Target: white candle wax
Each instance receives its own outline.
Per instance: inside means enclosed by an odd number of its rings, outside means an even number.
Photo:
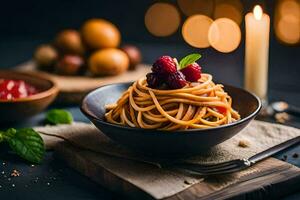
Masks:
[[[268,63],[269,41],[270,23],[270,19],[268,15],[263,13],[262,12],[261,8],[256,6],[254,9],[254,13],[249,13],[245,16],[246,32],[245,55],[245,88],[255,94],[262,99],[266,100],[267,96],[268,78]]]

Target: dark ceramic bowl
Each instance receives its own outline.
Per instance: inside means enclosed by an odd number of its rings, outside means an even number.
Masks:
[[[175,156],[193,155],[206,150],[232,137],[248,125],[248,123],[257,115],[261,108],[261,103],[258,97],[242,89],[227,85],[225,85],[225,91],[227,91],[233,99],[233,108],[240,112],[241,120],[233,123],[213,128],[203,129],[197,129],[183,130],[171,132],[155,130],[127,127],[109,123],[104,121],[105,105],[111,103],[115,103],[121,95],[132,83],[120,83],[101,87],[89,93],[84,99],[82,103],[81,110],[92,122],[99,129],[106,135],[113,140],[121,144],[137,151],[149,154],[159,155],[165,157]]]
[[[58,93],[58,89],[55,83],[47,78],[42,76],[23,73],[10,70],[0,70],[0,79],[14,79],[23,80],[28,83],[36,87],[39,91],[39,93],[29,96],[29,97],[12,100],[0,100],[0,124],[6,123],[10,123],[27,119],[32,116],[41,112],[54,100]]]

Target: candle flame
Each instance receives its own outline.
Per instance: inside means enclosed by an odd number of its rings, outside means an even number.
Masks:
[[[256,20],[260,20],[262,17],[263,12],[261,7],[258,5],[256,5],[253,10],[254,16]]]

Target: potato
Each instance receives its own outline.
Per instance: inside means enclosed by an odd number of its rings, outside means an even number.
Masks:
[[[55,46],[64,54],[75,54],[82,55],[84,52],[84,48],[83,43],[81,39],[80,33],[78,31],[71,29],[66,29],[57,34],[56,38],[55,39]]]
[[[90,70],[92,74],[97,75],[115,75],[120,74],[124,72],[128,69],[129,65],[129,59],[127,55],[121,50],[114,48],[109,48],[107,49],[99,50],[93,53],[90,57],[88,61],[89,70]]]
[[[63,75],[75,75],[79,74],[79,73],[83,67],[84,63],[84,61],[80,56],[76,55],[64,55],[57,63],[55,67],[56,74],[57,73]]]
[[[42,69],[48,70],[52,70],[51,69],[56,61],[57,61],[58,57],[57,51],[51,46],[46,44],[38,46],[34,53],[34,59],[39,67]]]
[[[116,26],[108,21],[101,19],[92,19],[85,22],[81,30],[83,39],[86,45],[92,49],[109,48],[113,48],[118,46],[120,42],[121,38],[120,33]]]
[[[122,50],[126,53],[129,58],[130,63],[129,70],[135,70],[137,65],[141,62],[142,59],[140,50],[135,46],[133,45],[125,45],[123,46],[122,46],[121,50]]]

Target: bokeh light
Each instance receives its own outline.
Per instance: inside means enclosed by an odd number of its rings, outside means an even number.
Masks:
[[[299,5],[299,0],[283,0],[279,1],[279,15],[282,16],[283,16],[287,14],[291,15],[289,14],[296,16],[294,17],[298,16],[298,18],[300,17],[299,8],[300,10]]]
[[[194,47],[200,48],[204,48],[209,47],[208,34],[209,27],[210,27],[213,21],[212,19],[207,16],[203,15],[194,15],[190,17],[184,22],[184,23],[182,27],[182,35],[185,41],[190,45]]]
[[[300,25],[299,18],[295,18],[294,16],[290,15],[285,15],[287,16],[283,16],[279,19],[275,30],[276,30],[276,34],[279,39],[283,42],[287,43],[288,44],[294,44],[299,43],[300,37]]]
[[[233,20],[226,18],[219,18],[212,23],[209,29],[208,35],[208,39],[211,46],[217,50],[221,52],[228,53],[233,51],[239,46],[241,39],[241,31],[239,27]]]
[[[204,15],[211,16],[213,12],[214,6],[214,1],[212,0],[178,0],[178,5],[182,12],[187,16],[189,16],[197,14],[202,14]]]
[[[280,0],[282,1],[278,1],[278,4],[275,10],[275,15],[274,26],[276,37],[282,42],[288,44],[296,44],[300,43],[300,2],[296,0]]]
[[[168,36],[176,32],[180,24],[181,18],[180,19],[180,14],[178,10],[174,5],[167,3],[155,3],[148,9],[145,15],[145,25],[149,32],[154,35],[157,36],[161,37]]]
[[[240,0],[217,0],[215,2],[215,6],[214,13],[213,15],[214,19],[223,18],[228,18],[234,21],[238,24],[241,24],[243,17],[243,6]]]

